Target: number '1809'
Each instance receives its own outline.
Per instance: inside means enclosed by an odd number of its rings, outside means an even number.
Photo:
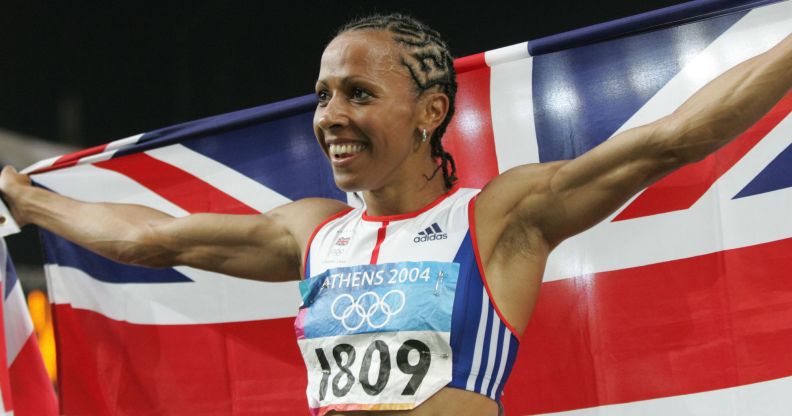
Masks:
[[[330,379],[332,371],[324,349],[320,348],[315,349],[323,374],[319,388],[320,400],[325,400],[329,383],[332,387],[334,397],[344,397],[358,380],[366,393],[372,396],[377,395],[384,390],[388,383],[391,371],[390,351],[388,346],[384,341],[374,340],[364,352],[360,369],[356,379],[351,368],[356,359],[357,353],[355,347],[349,344],[338,344],[332,350],[332,355],[339,371]],[[427,373],[431,362],[430,348],[424,343],[418,340],[411,339],[404,342],[399,348],[396,354],[396,363],[399,370],[403,373],[412,376],[402,391],[401,395],[414,395]],[[375,380],[371,380],[370,373],[374,352],[379,352],[379,370]],[[410,364],[408,357],[411,350],[417,350],[419,358],[416,364]]]

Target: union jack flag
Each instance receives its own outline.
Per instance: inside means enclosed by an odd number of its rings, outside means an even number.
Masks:
[[[560,245],[549,259],[538,305],[521,343],[520,355],[503,397],[507,414],[605,415],[782,414],[792,413],[792,356],[786,350],[792,343],[792,222],[788,218],[792,203],[792,95],[788,95],[758,123],[721,151],[652,185],[602,223]],[[185,267],[157,270],[118,265],[44,231],[49,289],[57,323],[61,408],[65,414],[299,414],[308,410],[304,396],[306,377],[292,329],[299,299],[296,283],[260,283]],[[461,186],[480,187],[497,174],[520,164],[574,158],[622,130],[653,121],[671,112],[695,91],[730,67],[771,47],[792,31],[792,2],[787,1],[539,55],[543,42],[528,42],[456,60],[460,85],[455,119],[447,134],[447,146],[457,159]],[[162,129],[37,164],[29,169],[36,184],[82,200],[141,204],[178,216],[199,212],[256,214],[301,197],[316,196],[348,200],[336,187],[310,127],[315,98],[308,96]]]

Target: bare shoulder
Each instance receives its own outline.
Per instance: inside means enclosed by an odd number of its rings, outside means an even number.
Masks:
[[[479,197],[479,201],[487,201],[483,204],[491,205],[491,209],[513,209],[515,204],[519,204],[525,197],[534,196],[540,197],[550,190],[551,183],[554,176],[568,161],[555,161],[544,163],[535,163],[518,166],[500,174],[485,186]]]
[[[519,222],[523,228],[537,225],[547,215],[545,211],[553,205],[549,203],[554,197],[552,187],[553,177],[568,161],[553,162],[522,165],[506,171],[486,185],[477,199],[475,208],[477,224],[486,225],[479,228],[480,247],[494,247],[495,243],[509,225]]]

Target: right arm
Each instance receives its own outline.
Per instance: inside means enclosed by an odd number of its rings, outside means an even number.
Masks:
[[[153,267],[169,267],[184,265],[250,279],[272,281],[299,280],[302,260],[302,251],[315,227],[327,217],[347,207],[339,201],[318,198],[295,201],[261,215],[194,214],[186,217],[176,218],[156,210],[136,205],[82,202],[31,186],[28,178],[7,166],[0,176],[0,190],[19,224],[33,223],[105,257],[124,263]]]

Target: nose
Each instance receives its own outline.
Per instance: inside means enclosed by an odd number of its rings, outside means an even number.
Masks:
[[[323,106],[318,106],[316,111],[315,118],[317,126],[323,130],[328,130],[337,127],[342,127],[347,125],[349,120],[347,110],[342,99],[338,94],[336,94]]]

